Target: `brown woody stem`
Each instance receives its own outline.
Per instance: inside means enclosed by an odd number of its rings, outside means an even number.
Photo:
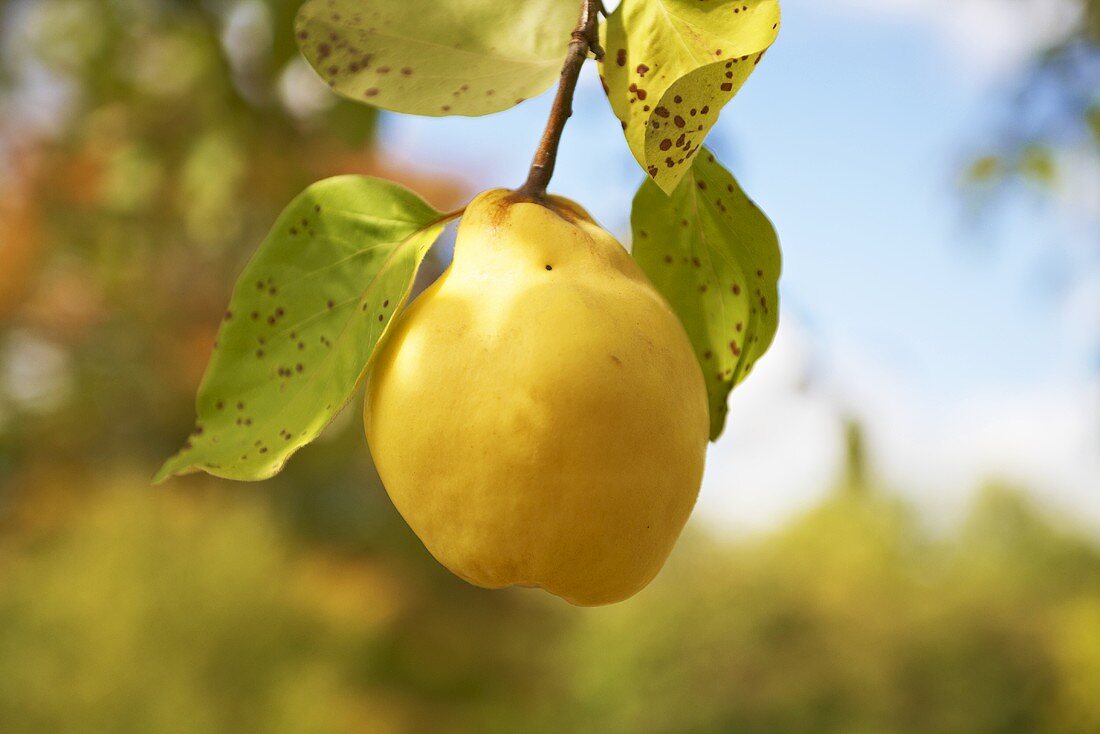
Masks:
[[[531,165],[526,182],[517,191],[536,198],[545,196],[548,185],[553,174],[560,141],[565,125],[572,113],[572,103],[580,71],[590,51],[598,60],[603,58],[603,49],[599,46],[598,31],[598,14],[602,8],[601,0],[582,0],[581,14],[577,25],[572,34],[568,54],[564,63],[559,84],[547,124]]]

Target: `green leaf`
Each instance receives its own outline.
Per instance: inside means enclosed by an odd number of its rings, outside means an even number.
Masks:
[[[480,116],[507,109],[542,92],[558,79],[572,31],[579,15],[580,3],[573,0],[464,0],[460,2],[433,0],[310,0],[303,5],[297,18],[297,37],[302,53],[321,77],[343,96],[396,112],[431,116],[454,115]]]
[[[670,193],[687,173],[708,132],[717,120],[721,108],[736,94],[777,36],[780,20],[779,0],[624,0],[606,22],[602,35],[606,54],[600,69],[612,108],[622,123],[629,146],[641,166],[663,191]]]
[[[729,392],[746,377],[771,344],[778,325],[778,299],[777,284],[782,264],[776,232],[768,219],[745,194],[730,173],[705,148],[675,190],[667,197],[651,179],[645,180],[634,198],[632,215],[633,255],[660,292],[667,298],[685,326],[703,370],[709,397],[712,441],[723,431]]]
[[[293,452],[313,440],[347,402],[365,372],[376,347],[406,299],[422,259],[444,227],[447,219],[410,191],[394,183],[362,176],[339,176],[311,185],[288,206],[237,282],[197,397],[197,426],[180,452],[165,463],[154,480],[201,470],[222,477],[241,480],[265,479],[277,473]]]

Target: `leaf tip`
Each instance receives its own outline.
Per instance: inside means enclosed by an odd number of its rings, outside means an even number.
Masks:
[[[176,464],[178,455],[170,458],[159,468],[152,478],[151,483],[154,487],[162,484],[177,474]]]

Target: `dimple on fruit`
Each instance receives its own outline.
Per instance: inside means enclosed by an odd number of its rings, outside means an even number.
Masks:
[[[534,198],[503,189],[483,193],[469,205],[458,230],[453,265],[401,315],[373,364],[364,407],[365,432],[379,473],[394,504],[431,553],[456,575],[483,587],[538,586],[577,605],[598,605],[624,600],[643,588],[660,570],[692,510],[701,480],[709,428],[705,381],[680,321],[622,246],[575,203],[556,196]]]

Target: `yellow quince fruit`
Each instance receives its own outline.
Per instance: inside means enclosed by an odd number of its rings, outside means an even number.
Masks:
[[[483,587],[538,586],[577,605],[598,605],[624,600],[643,588],[660,570],[693,508],[702,476],[709,428],[705,381],[681,322],[624,248],[577,204],[560,197],[531,198],[506,189],[483,192],[468,207],[458,230],[452,266],[399,317],[373,365],[364,406],[365,431],[378,472],[395,506],[435,558],[461,578]]]

